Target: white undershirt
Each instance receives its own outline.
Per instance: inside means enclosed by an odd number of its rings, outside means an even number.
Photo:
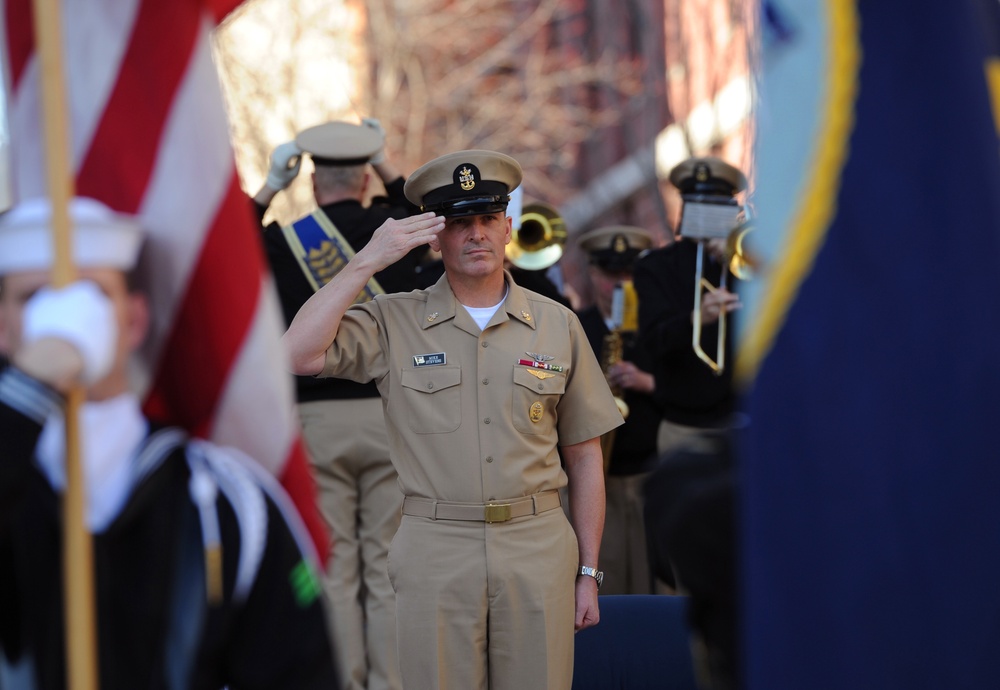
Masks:
[[[124,507],[131,489],[131,462],[136,450],[148,431],[148,423],[142,414],[138,398],[130,392],[105,401],[84,403],[80,411],[79,422],[81,441],[81,456],[86,491],[87,525],[92,532],[99,533],[107,528]],[[62,492],[66,486],[64,418],[60,410],[47,420],[36,448],[36,459],[55,491]]]
[[[505,293],[502,299],[495,305],[491,307],[479,308],[462,305],[466,310],[482,331],[495,313],[501,306],[504,302],[509,292],[509,287],[505,285]]]

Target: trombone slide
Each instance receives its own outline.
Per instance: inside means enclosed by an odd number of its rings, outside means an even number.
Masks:
[[[717,375],[721,375],[725,367],[725,345],[727,321],[727,314],[724,309],[720,310],[718,322],[717,360],[713,360],[704,350],[701,345],[702,323],[701,311],[702,295],[702,289],[706,286],[712,292],[726,289],[727,283],[728,268],[724,266],[718,288],[713,287],[703,276],[704,270],[704,243],[699,241],[697,245],[695,285],[695,295],[693,311],[692,346],[695,353]]]

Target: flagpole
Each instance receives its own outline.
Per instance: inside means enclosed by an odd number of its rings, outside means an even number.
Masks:
[[[71,690],[96,690],[98,686],[93,556],[91,536],[84,522],[85,501],[80,450],[79,410],[84,398],[83,387],[78,385],[68,393],[65,410],[66,442],[66,485],[63,503],[63,582],[65,605],[65,641],[67,653],[67,687]],[[41,89],[48,188],[51,201],[54,259],[51,282],[57,287],[69,284],[77,277],[72,252],[72,232],[68,208],[74,187],[73,173],[70,169],[67,112],[62,55],[62,33],[58,0],[33,0],[37,49],[41,66]]]

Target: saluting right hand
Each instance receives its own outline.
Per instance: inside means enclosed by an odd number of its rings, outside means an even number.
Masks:
[[[358,254],[358,258],[369,260],[375,265],[374,272],[380,271],[397,261],[415,248],[432,242],[445,227],[445,218],[432,212],[429,212],[401,219],[388,219],[374,232],[370,241]]]
[[[288,187],[298,174],[301,167],[301,150],[295,142],[291,141],[278,145],[271,154],[271,162],[266,181],[266,186],[276,191],[280,191]]]
[[[377,165],[385,162],[384,142],[385,140],[385,131],[379,120],[375,118],[368,117],[366,118],[362,118],[362,125],[370,128],[377,132],[381,137],[383,142],[383,147],[379,149],[376,153],[372,155],[369,161],[372,165]]]

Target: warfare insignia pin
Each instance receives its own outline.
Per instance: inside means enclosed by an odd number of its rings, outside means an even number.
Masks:
[[[529,356],[535,361],[541,363],[553,360],[554,356],[529,352],[524,353]]]
[[[554,377],[556,375],[547,372],[534,369],[527,369],[526,371],[530,374],[541,380],[543,380]]]
[[[532,423],[538,423],[543,418],[544,410],[543,405],[539,402],[535,401],[529,408],[529,418]]]
[[[459,180],[461,189],[465,191],[470,191],[475,188],[476,184],[475,176],[470,168],[467,166],[459,171]]]

